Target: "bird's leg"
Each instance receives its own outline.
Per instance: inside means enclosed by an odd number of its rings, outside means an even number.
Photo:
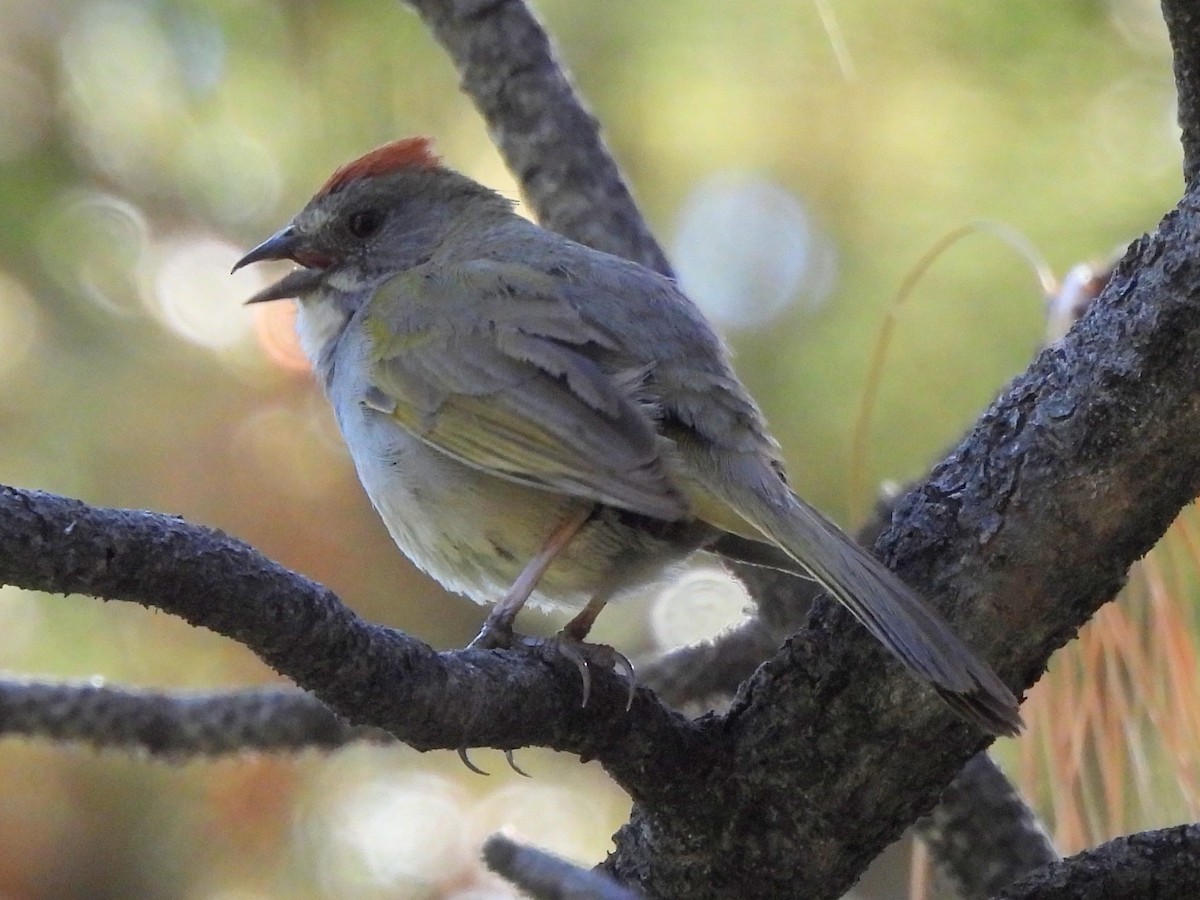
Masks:
[[[595,506],[583,508],[559,524],[551,534],[542,549],[522,570],[516,580],[503,597],[493,608],[479,633],[469,646],[484,649],[510,646],[515,618],[552,562],[593,515]]]
[[[599,614],[606,605],[608,598],[608,594],[600,594],[595,597],[561,629],[560,635],[565,638],[579,642],[584,642]]]
[[[492,610],[479,633],[469,646],[482,649],[511,646],[515,618],[552,562],[595,514],[597,507],[591,506],[581,510],[561,522],[550,535],[541,550],[522,570],[513,584]],[[523,643],[533,647],[551,645],[576,665],[581,675],[583,691],[582,706],[586,707],[590,694],[591,680],[587,654],[604,654],[603,661],[609,667],[619,668],[626,676],[629,683],[629,693],[626,709],[631,706],[636,684],[634,670],[627,657],[610,647],[599,645],[585,645],[584,640],[610,596],[606,592],[597,595],[552,639],[523,638]]]

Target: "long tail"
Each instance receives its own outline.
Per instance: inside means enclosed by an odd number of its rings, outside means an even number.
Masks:
[[[912,671],[930,682],[952,709],[991,734],[1014,735],[1023,727],[1016,698],[990,667],[959,639],[940,615],[903,582],[812,507],[786,490],[787,500],[773,502],[757,498],[754,511],[741,508],[744,516],[783,550],[730,534],[720,540],[712,549],[731,558],[814,577],[886,647]]]

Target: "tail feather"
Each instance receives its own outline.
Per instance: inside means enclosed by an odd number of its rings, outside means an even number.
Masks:
[[[911,589],[816,510],[789,492],[787,508],[776,515],[774,503],[767,515],[746,515],[747,520],[780,547],[794,565],[771,566],[810,574],[866,627],[871,634],[917,675],[931,682],[948,704],[961,715],[990,733],[1012,735],[1022,728],[1017,699],[993,671],[951,629],[947,622]],[[731,540],[713,549],[750,563],[770,566],[769,554],[751,549],[752,542],[730,535]]]

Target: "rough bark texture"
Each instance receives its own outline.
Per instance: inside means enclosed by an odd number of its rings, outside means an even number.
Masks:
[[[1044,869],[999,894],[997,900],[1151,900],[1193,900],[1200,895],[1200,825],[1182,825],[1174,827],[1122,837]]]
[[[1003,887],[1060,858],[1035,813],[984,751],[972,758],[945,791],[930,815],[916,822],[912,832],[926,844],[937,875],[940,894],[970,900],[990,897]],[[639,668],[639,679],[673,706],[697,713],[726,708],[738,687],[787,635],[797,630],[822,592],[816,584],[781,578],[778,574],[762,569],[743,572],[753,595],[770,601],[755,618],[709,643],[680,649]],[[863,897],[891,897],[896,891],[895,873],[897,844],[876,859],[856,888]],[[856,536],[861,543],[873,544],[892,516],[892,503],[879,503],[871,519]],[[889,867],[890,877],[878,893],[872,891],[880,879],[867,886],[877,866]]]
[[[945,610],[963,634],[1017,684],[1028,685],[1040,675],[1048,655],[1121,586],[1129,565],[1147,551],[1200,486],[1200,448],[1188,437],[1200,423],[1200,259],[1196,251],[1197,206],[1190,195],[1153,236],[1136,242],[1098,306],[1061,342],[1048,348],[983,416],[969,437],[922,484],[898,503],[895,522],[876,545],[887,561]],[[982,742],[934,705],[918,703],[919,687],[900,678],[881,681],[879,653],[831,610],[758,672],[722,725],[733,742],[731,766],[721,768],[697,790],[697,802],[668,811],[640,802],[608,865],[620,876],[662,896],[732,895],[735,884],[754,885],[744,896],[837,896],[867,860],[922,811]]]
[[[557,652],[454,651],[440,654],[408,635],[364,622],[326,589],[282,567],[221,532],[149,512],[92,508],[78,501],[38,492],[0,487],[0,582],[30,589],[130,601],[165,611],[239,641],[353,723],[383,728],[418,749],[544,745],[590,757],[596,746],[625,747],[614,758],[614,773],[627,769],[632,784],[674,772],[672,760],[658,755],[657,744],[704,757],[704,730],[663,706],[647,691],[638,691],[630,717],[624,714],[626,687],[616,675],[595,672],[590,706],[580,710],[578,671]],[[665,767],[654,776],[655,758]]]

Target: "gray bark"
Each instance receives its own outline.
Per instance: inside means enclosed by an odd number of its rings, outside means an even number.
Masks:
[[[1190,900],[1200,895],[1200,825],[1181,825],[1165,829],[1121,837],[1042,870],[997,895],[997,900],[1160,900]]]

